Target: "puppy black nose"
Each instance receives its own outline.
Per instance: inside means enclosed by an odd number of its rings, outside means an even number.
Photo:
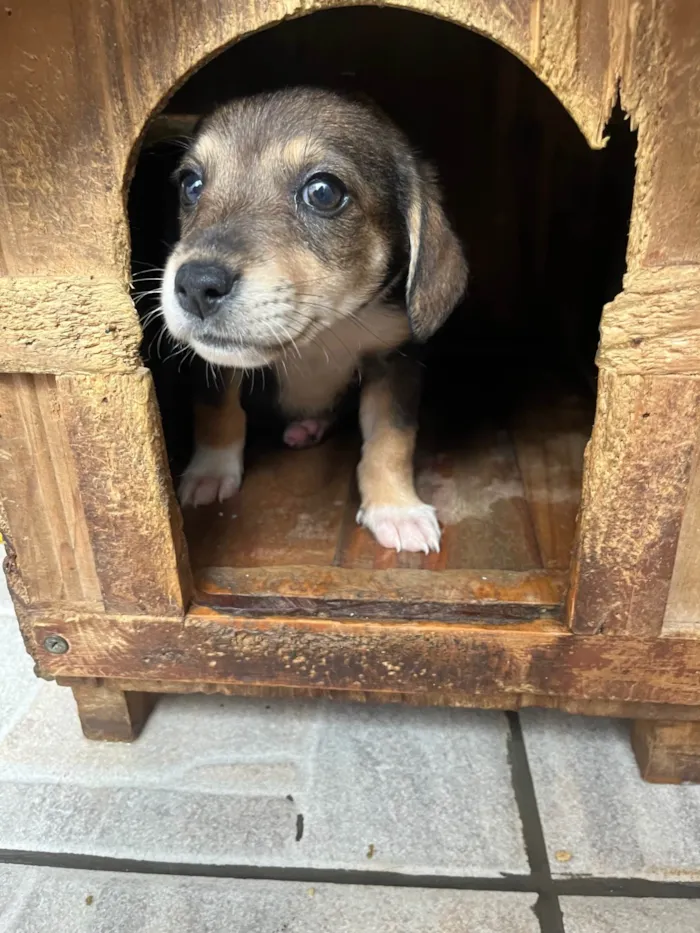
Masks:
[[[174,286],[178,302],[186,312],[202,319],[213,316],[219,309],[222,299],[229,295],[240,276],[222,265],[193,261],[182,264],[176,274]]]

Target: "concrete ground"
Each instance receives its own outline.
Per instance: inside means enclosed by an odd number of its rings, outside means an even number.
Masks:
[[[136,744],[96,744],[82,738],[70,690],[35,680],[5,593],[0,604],[0,933],[376,933],[693,933],[700,930],[700,787],[646,786],[638,776],[625,723],[530,711],[519,716],[488,712],[200,697],[163,697]]]

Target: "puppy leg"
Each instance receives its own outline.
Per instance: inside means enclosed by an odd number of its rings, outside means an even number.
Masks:
[[[221,501],[234,495],[240,486],[243,473],[243,454],[245,441],[246,417],[240,403],[240,375],[230,371],[226,376],[226,383],[217,404],[195,402],[195,450],[191,460],[183,474],[179,489],[179,497],[182,504],[195,506],[208,504],[216,500]]]
[[[360,406],[360,420],[363,438],[362,458],[358,468],[358,480],[361,496],[361,507],[357,516],[358,523],[369,529],[382,546],[400,551],[439,551],[440,531],[434,508],[422,502],[415,491],[413,462],[417,429],[417,413],[420,390],[419,370],[409,359],[397,358],[384,364],[382,371],[369,374],[362,387]]]

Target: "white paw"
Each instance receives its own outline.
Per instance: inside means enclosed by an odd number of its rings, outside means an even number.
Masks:
[[[235,494],[239,489],[243,473],[243,443],[237,443],[223,448],[216,448],[205,446],[198,446],[181,479],[178,493],[180,501],[183,506],[191,505],[195,507],[209,504],[215,501],[221,502]]]
[[[417,505],[407,507],[375,506],[359,510],[357,514],[357,522],[371,531],[380,545],[400,551],[423,552],[427,554],[431,551],[439,552],[441,534],[434,507],[422,503]]]

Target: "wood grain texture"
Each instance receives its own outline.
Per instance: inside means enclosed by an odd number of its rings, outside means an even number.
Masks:
[[[359,456],[357,434],[341,432],[319,446],[300,452],[272,445],[249,451],[242,490],[234,499],[203,508],[185,510],[186,531],[195,572],[213,570],[222,588],[226,568],[231,568],[227,581],[244,586],[243,594],[251,595],[242,575],[259,570],[251,579],[262,580],[276,568],[297,567],[306,581],[315,578],[310,568],[318,568],[320,581],[332,566],[356,572],[360,581],[370,572],[404,575],[405,582],[427,574],[443,574],[449,591],[458,571],[479,571],[464,577],[464,593],[468,595],[472,579],[490,571],[527,572],[544,568],[556,571],[568,569],[580,493],[582,452],[592,421],[591,407],[575,395],[556,401],[548,387],[537,409],[520,420],[516,433],[517,458],[512,436],[506,428],[468,429],[462,437],[452,423],[445,437],[433,435],[435,409],[425,411],[416,467],[418,495],[436,507],[443,531],[440,554],[411,554],[382,548],[356,521],[359,499],[354,476]],[[320,584],[321,599],[329,598],[330,588]],[[451,596],[445,595],[444,605],[452,614]],[[437,598],[437,581],[429,601]]]
[[[242,569],[226,568],[206,568],[196,576],[196,599],[200,603],[242,615],[264,615],[404,621],[415,619],[456,622],[474,619],[517,622],[561,614],[567,581],[565,575],[534,572],[395,570],[372,571],[292,566]]]
[[[667,721],[636,721],[633,726],[632,742],[642,776],[647,781],[653,783],[676,784],[689,782],[700,783],[700,721],[675,722]]]
[[[76,684],[72,688],[83,732],[87,739],[107,741],[131,741],[137,738],[145,722],[153,704],[153,696],[147,693],[126,692],[114,687],[99,683],[85,684]]]
[[[621,43],[620,90],[622,105],[638,128],[637,176],[628,254],[629,270],[666,266],[698,265],[700,261],[700,71],[697,66],[697,38],[700,33],[700,5],[692,0],[665,0],[661,3],[615,3],[621,21],[626,15],[627,27]]]
[[[50,619],[45,614],[26,617],[26,625],[33,630],[35,656],[43,676],[112,678],[351,690],[373,690],[418,694],[434,692],[475,695],[530,694],[592,700],[700,705],[700,639],[578,636],[549,621],[503,627],[442,625],[433,623],[386,624],[275,618],[239,619],[202,608],[187,615],[184,622],[148,617],[101,617],[68,614]],[[52,655],[41,647],[46,637],[57,633],[67,640],[71,649],[64,655]]]
[[[0,375],[0,495],[3,501],[3,532],[9,557],[7,565],[10,586],[17,604],[38,607],[104,608],[91,547],[85,513],[81,503],[77,475],[53,377],[38,375]]]
[[[543,568],[551,570],[567,571],[570,566],[581,492],[584,451],[590,436],[591,415],[587,407],[575,398],[562,400],[559,406],[534,406],[518,418],[513,430],[515,450],[527,501],[534,526]]]
[[[675,631],[700,635],[700,428],[696,442],[696,450],[687,500],[686,500],[664,620],[664,633],[669,634]]]
[[[57,376],[58,395],[73,455],[78,485],[88,525],[97,572],[106,608],[112,611],[182,616],[189,597],[191,585],[179,510],[175,504],[150,372],[142,370],[131,375]]]
[[[355,487],[351,488],[336,554],[336,562],[347,570],[447,570],[491,568],[509,571],[522,571],[541,567],[541,561],[529,508],[510,436],[505,430],[487,429],[456,438],[453,427],[450,437],[434,436],[431,427],[434,412],[423,412],[416,462],[416,488],[421,499],[434,506],[443,531],[440,552],[427,554],[395,551],[379,547],[371,535],[355,522],[360,500]]]
[[[119,372],[131,371],[139,367],[139,347],[142,335],[136,312],[125,286],[91,277],[80,278],[0,277],[0,311],[3,323],[0,341],[0,371],[45,373],[110,371]]]
[[[700,712],[700,707],[655,703],[573,699],[567,697],[520,693],[472,694],[450,690],[407,693],[387,691],[345,690],[317,687],[291,687],[184,681],[112,679],[57,677],[56,682],[62,686],[72,687],[80,684],[91,686],[101,684],[128,692],[147,692],[159,694],[215,694],[251,697],[262,699],[321,699],[360,703],[385,704],[509,710],[536,708],[554,709],[572,714],[611,718],[685,721],[696,721]]]
[[[661,632],[694,455],[700,406],[700,379],[689,377],[618,376],[602,371],[599,382],[598,405],[592,439],[587,452],[574,575],[570,596],[571,625],[574,631],[656,635]]]
[[[624,291],[611,303],[604,308],[601,324],[601,342],[597,358],[598,366],[620,373],[663,374],[686,373],[700,374],[700,267],[693,265],[649,270],[626,277]]]
[[[184,513],[193,566],[237,567],[248,568],[281,565],[329,566],[334,562],[338,532],[346,505],[348,493],[359,457],[359,446],[355,438],[333,437],[321,445],[303,450],[291,450],[281,445],[247,452],[246,470],[241,493],[233,499],[207,507],[186,509]]]

